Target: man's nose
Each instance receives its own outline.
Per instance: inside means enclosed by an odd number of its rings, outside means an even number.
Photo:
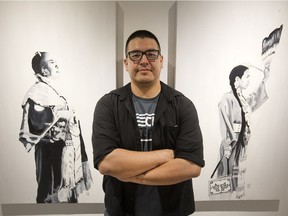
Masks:
[[[146,54],[143,53],[142,58],[140,60],[140,64],[148,64],[148,62],[149,62],[147,57]]]

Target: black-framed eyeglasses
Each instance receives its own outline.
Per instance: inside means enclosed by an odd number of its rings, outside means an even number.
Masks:
[[[139,50],[136,50],[128,52],[128,54],[127,54],[132,61],[140,61],[142,58],[144,53],[146,55],[147,59],[152,61],[157,59],[158,58],[160,54],[160,50],[148,50],[144,52],[143,52]]]

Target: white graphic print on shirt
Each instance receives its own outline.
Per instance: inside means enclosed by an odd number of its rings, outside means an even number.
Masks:
[[[136,118],[138,126],[140,132],[141,146],[141,150],[144,151],[151,151],[152,149],[152,133],[154,122],[155,112],[158,100],[158,96],[154,98],[150,99],[146,99],[137,97],[138,96],[133,95],[133,101],[136,114]]]
[[[151,151],[152,149],[152,131],[154,123],[154,118],[155,114],[154,113],[150,114],[146,113],[142,114],[136,113],[136,117],[138,125],[140,131],[141,149],[143,151]]]

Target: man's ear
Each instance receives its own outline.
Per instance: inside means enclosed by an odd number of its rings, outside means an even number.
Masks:
[[[128,71],[128,61],[129,60],[125,59],[123,61],[126,71]]]

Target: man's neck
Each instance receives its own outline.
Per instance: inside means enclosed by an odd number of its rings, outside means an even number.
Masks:
[[[145,84],[141,85],[137,84],[137,86],[135,83],[131,82],[131,89],[134,95],[141,98],[145,98],[147,99],[156,97],[160,92],[161,91],[161,87],[160,80],[159,82],[152,84]]]

